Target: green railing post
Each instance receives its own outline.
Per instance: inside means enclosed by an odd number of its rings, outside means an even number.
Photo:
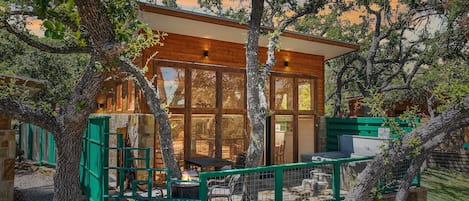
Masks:
[[[123,195],[125,186],[124,181],[125,179],[125,175],[124,168],[120,168],[118,169],[119,173],[119,195]]]
[[[333,169],[332,176],[333,184],[332,188],[333,194],[335,201],[339,201],[341,200],[340,195],[340,186],[341,188],[340,179],[340,171],[341,163],[338,161],[334,161],[333,164]]]
[[[166,185],[167,197],[170,197],[170,182],[171,178],[170,180],[171,170],[167,168],[165,169],[166,175]]]
[[[199,193],[199,199],[203,201],[208,200],[208,193],[207,178],[204,172],[200,172],[202,173],[199,173],[200,184]]]
[[[279,168],[275,168],[275,201],[282,201],[283,199],[283,168],[277,167]]]
[[[148,166],[150,166],[149,162],[150,163],[149,159],[150,161],[150,148],[146,148],[145,151],[145,164],[146,162],[145,166],[147,169],[151,167]]]
[[[148,173],[148,187],[147,185],[148,191],[148,198],[151,198],[152,196],[152,191],[153,181],[152,183],[153,179],[153,170],[147,169]]]

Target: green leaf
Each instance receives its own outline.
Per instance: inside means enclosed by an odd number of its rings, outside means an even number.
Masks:
[[[44,37],[52,38],[53,34],[54,33],[50,30],[45,30],[44,35],[46,36]]]
[[[43,22],[43,24],[44,28],[49,29],[54,29],[54,25],[53,22],[49,21],[51,20],[47,20]]]

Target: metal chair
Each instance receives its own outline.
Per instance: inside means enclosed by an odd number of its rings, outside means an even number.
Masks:
[[[212,198],[221,198],[219,197],[227,198],[228,201],[232,201],[232,196],[235,190],[235,188],[241,175],[240,174],[236,174],[234,175],[229,175],[224,178],[226,179],[218,180],[212,180],[214,179],[208,180],[208,181],[207,185],[209,189],[208,196],[208,200],[212,200]]]

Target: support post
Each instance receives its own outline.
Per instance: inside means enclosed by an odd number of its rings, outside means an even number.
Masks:
[[[275,171],[275,201],[282,201],[283,199],[283,168],[276,168]]]
[[[335,201],[339,201],[341,200],[340,195],[340,185],[341,187],[340,180],[340,168],[341,164],[340,161],[334,161],[333,166],[333,171],[332,176],[333,184],[332,188],[333,194]]]

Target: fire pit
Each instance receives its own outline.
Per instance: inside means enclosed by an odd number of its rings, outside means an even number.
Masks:
[[[196,182],[173,182],[171,186],[171,194],[172,198],[179,198],[194,199],[198,199],[199,197],[199,190],[200,184]]]
[[[193,179],[197,179],[197,172],[196,172],[192,170],[187,170],[189,171],[184,171],[182,174],[182,178],[180,178],[184,181],[176,181],[171,184],[171,194],[172,198],[179,198],[194,199],[198,199],[199,197],[199,188],[200,184],[196,181],[192,181]]]

